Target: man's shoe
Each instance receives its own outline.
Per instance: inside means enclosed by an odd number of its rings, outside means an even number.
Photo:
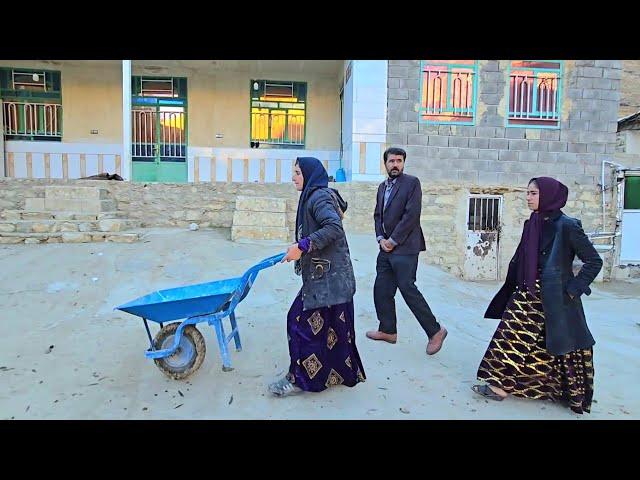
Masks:
[[[433,355],[437,353],[441,348],[446,337],[448,333],[444,327],[441,327],[441,329],[429,339],[429,341],[426,350],[427,355]]]
[[[367,337],[373,340],[380,340],[385,341],[394,345],[397,341],[397,334],[389,334],[379,331],[369,331],[365,333]]]

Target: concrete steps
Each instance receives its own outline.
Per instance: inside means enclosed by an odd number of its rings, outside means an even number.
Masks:
[[[47,233],[70,232],[120,232],[140,227],[142,222],[117,218],[115,219],[104,219],[91,221],[79,220],[20,220],[4,221],[0,220],[0,235],[7,233]]]
[[[116,200],[111,199],[108,189],[95,187],[57,186],[45,186],[43,197],[25,198],[25,210],[5,210],[0,212],[0,243],[5,244],[32,243],[76,243],[99,242],[134,242],[139,240],[143,234],[130,230],[141,227],[142,222],[138,220],[130,220],[117,210]]]
[[[104,219],[127,218],[123,212],[113,211],[106,211],[98,213],[89,213],[62,211],[43,211],[21,210],[5,210],[0,212],[0,221],[29,220],[53,220],[70,221],[74,220],[83,221],[95,221]]]
[[[141,232],[130,231],[128,232],[110,232],[88,231],[86,232],[60,232],[28,233],[18,232],[0,233],[0,244],[19,244],[23,243],[27,244],[46,243],[79,243],[102,242],[132,243],[141,239],[145,235]]]

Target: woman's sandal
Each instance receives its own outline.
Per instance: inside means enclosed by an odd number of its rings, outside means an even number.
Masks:
[[[502,401],[505,397],[501,396],[493,391],[488,385],[474,385],[470,388],[476,393],[490,399],[497,401]]]

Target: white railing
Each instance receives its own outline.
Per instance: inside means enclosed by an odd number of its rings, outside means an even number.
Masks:
[[[3,104],[3,113],[5,135],[22,136],[61,137],[62,133],[62,105],[57,104],[35,103],[5,101]]]

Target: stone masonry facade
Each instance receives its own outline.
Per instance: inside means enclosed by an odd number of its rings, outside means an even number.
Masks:
[[[474,126],[428,125],[418,122],[420,62],[415,60],[391,60],[388,64],[387,145],[404,147],[408,154],[406,172],[420,177],[423,193],[421,224],[426,237],[427,253],[420,258],[463,278],[469,194],[501,195],[503,199],[500,240],[499,273],[504,278],[506,267],[519,239],[522,223],[528,217],[524,189],[530,177],[546,175],[562,180],[571,190],[565,213],[582,219],[585,231],[612,230],[615,220],[615,187],[605,192],[606,220],[602,226],[600,175],[602,160],[614,160],[622,62],[594,60],[564,61],[563,68],[560,129],[541,129],[505,127],[508,61],[484,60],[479,62],[476,120]],[[298,194],[292,184],[220,183],[175,184],[31,179],[0,179],[0,211],[26,209],[28,199],[44,198],[46,185],[98,186],[107,189],[121,215],[146,227],[187,227],[193,222],[204,228],[211,227],[236,228],[236,235],[243,229],[266,230],[258,233],[282,240],[292,240]],[[347,232],[370,233],[374,245],[373,218],[377,183],[367,182],[334,183],[349,204],[344,223]],[[611,275],[611,255],[605,255],[604,279]],[[257,208],[263,204],[272,205],[257,223]],[[605,185],[611,188],[614,183],[612,172],[607,170]]]
[[[509,60],[480,60],[478,70],[476,118],[474,126],[442,125],[428,125],[419,120],[420,60],[389,60],[388,73],[387,146],[399,146],[407,151],[406,172],[420,177],[424,190],[430,192],[436,189],[466,192],[456,209],[461,213],[447,217],[455,224],[455,229],[465,228],[465,203],[469,193],[503,194],[504,204],[501,237],[502,252],[500,256],[501,277],[518,240],[522,223],[527,214],[523,191],[531,177],[552,176],[569,186],[570,194],[565,213],[582,219],[585,231],[611,231],[615,225],[611,191],[605,195],[607,215],[603,226],[600,188],[602,160],[615,161],[616,135],[622,73],[622,60],[564,60],[561,96],[560,129],[506,127]],[[606,170],[605,186],[610,187],[614,184],[611,172]],[[432,238],[432,248],[448,248]],[[426,261],[438,263],[439,259],[428,256]],[[612,268],[606,255],[605,271]],[[428,237],[429,223],[423,226]]]
[[[292,241],[298,195],[292,184],[270,185],[249,184],[201,183],[193,185],[177,184],[143,184],[124,182],[94,182],[84,180],[0,179],[0,211],[23,210],[28,199],[44,197],[46,187],[52,185],[99,186],[106,189],[117,204],[117,211],[133,221],[138,220],[143,227],[175,227],[188,228],[191,223],[196,223],[202,228],[232,228],[235,217],[247,218],[250,222],[236,221],[236,225],[250,223],[255,224],[244,226],[256,229],[274,229],[256,224],[256,220],[265,217],[266,210],[274,210],[276,219],[271,221],[271,227],[285,223],[289,233],[288,241]],[[422,186],[423,194],[421,224],[426,238],[427,250],[422,259],[458,276],[464,276],[463,271],[468,194],[473,193],[499,194],[504,196],[502,251],[500,258],[500,272],[502,277],[506,272],[506,266],[518,242],[522,223],[528,215],[523,186],[507,187],[473,186],[457,182],[433,184],[423,179]],[[378,184],[370,182],[331,183],[349,204],[343,223],[347,232],[370,233],[372,245],[375,241],[373,219]],[[595,185],[573,187],[565,212],[577,216],[581,212],[584,225],[596,225],[600,219],[599,190]],[[261,206],[262,214],[251,210],[265,202],[278,208]],[[285,235],[270,237],[285,242]],[[249,218],[244,211],[253,211]],[[607,216],[613,216],[609,206]],[[607,206],[613,204],[608,196]]]
[[[479,62],[478,101],[475,126],[427,125],[419,122],[420,60],[390,60],[388,78],[387,144],[407,149],[407,170],[428,182],[462,182],[468,184],[522,186],[533,176],[550,175],[569,185],[593,185],[598,184],[601,160],[611,160],[615,151],[618,109],[620,98],[621,61],[611,60],[564,61],[564,71],[560,129],[550,129],[505,127],[508,80],[507,75],[508,61],[488,60]]]

